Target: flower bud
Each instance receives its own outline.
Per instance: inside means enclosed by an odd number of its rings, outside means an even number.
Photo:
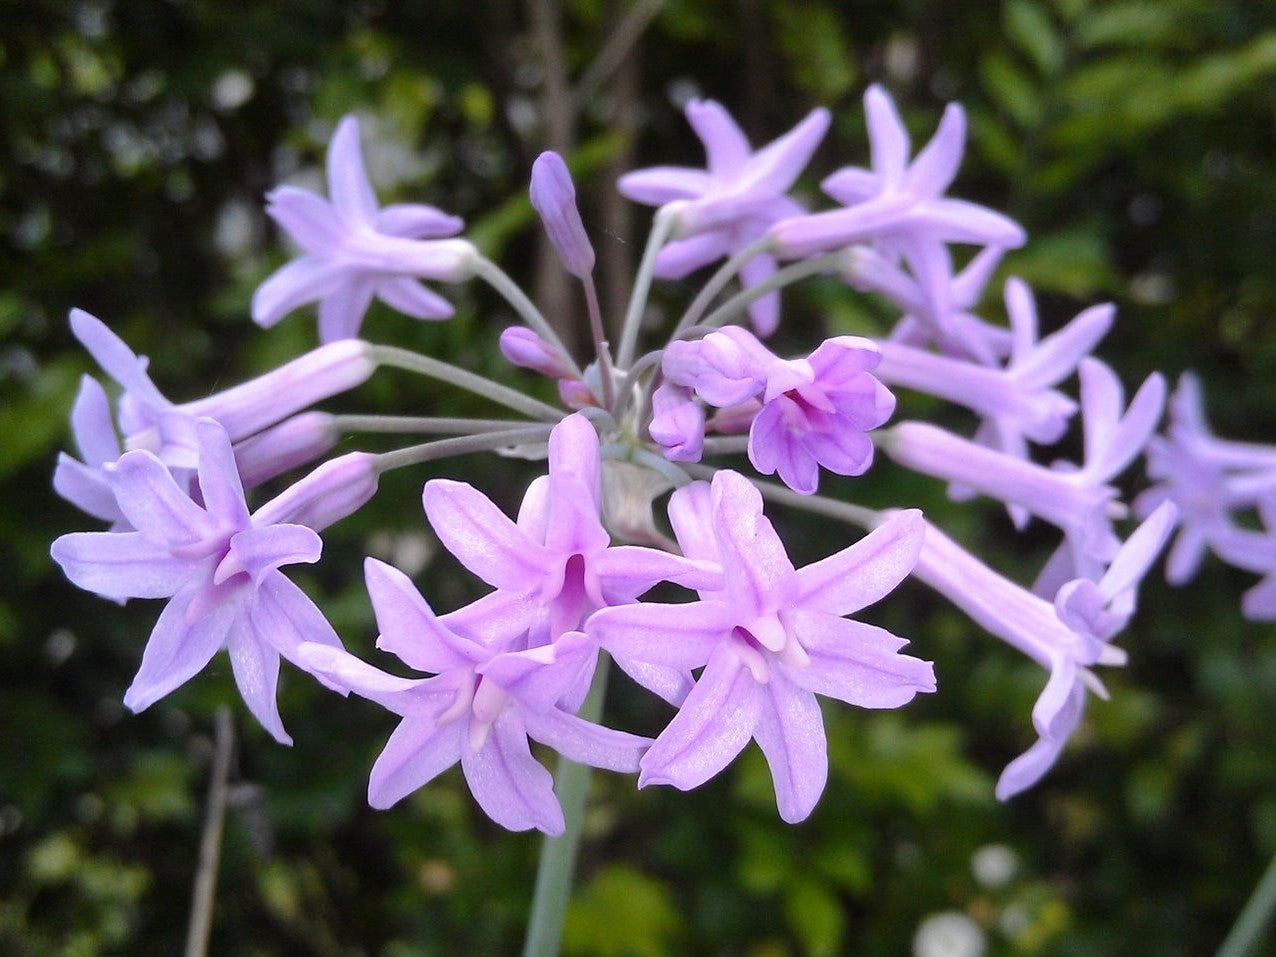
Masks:
[[[545,151],[533,163],[530,188],[530,200],[541,219],[547,235],[567,270],[582,279],[590,275],[595,263],[595,254],[586,234],[575,200],[575,191],[565,163],[557,153]]]
[[[525,327],[514,326],[504,329],[499,338],[499,347],[502,354],[513,365],[533,370],[553,378],[569,378],[572,374],[559,353],[548,345],[533,331]]]

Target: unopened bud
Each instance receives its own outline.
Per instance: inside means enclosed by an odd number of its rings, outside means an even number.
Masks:
[[[586,234],[575,200],[575,191],[565,163],[557,153],[547,150],[537,158],[532,167],[530,190],[530,200],[541,219],[547,235],[567,270],[579,278],[586,278],[594,268],[595,254]]]
[[[499,347],[502,354],[509,362],[517,366],[534,370],[552,378],[566,378],[572,375],[561,354],[550,346],[535,332],[525,327],[515,326],[504,329],[499,338]]]

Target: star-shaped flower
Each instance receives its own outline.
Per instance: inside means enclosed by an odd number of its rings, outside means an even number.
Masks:
[[[451,238],[464,227],[461,219],[424,204],[394,204],[381,209],[366,175],[360,150],[357,120],[349,115],[340,122],[330,142],[327,159],[329,200],[299,187],[281,186],[268,194],[267,212],[303,250],[305,254],[280,268],[257,289],[252,302],[252,318],[262,326],[271,326],[296,307],[319,300],[319,339],[326,343],[356,336],[365,313],[374,296],[400,312],[421,319],[444,319],[454,312],[449,302],[421,284],[418,279],[457,281],[469,277],[477,252],[469,242]]]
[[[954,242],[1008,248],[1020,247],[1026,238],[1022,228],[1003,215],[976,204],[943,196],[955,176],[964,150],[965,116],[959,105],[949,104],[933,139],[909,163],[909,135],[889,95],[876,84],[867,90],[864,98],[871,148],[871,169],[845,168],[825,178],[820,188],[847,208],[796,217],[776,223],[770,230],[781,258],[799,258],[860,243],[885,240],[892,252],[908,252],[910,247]]]
[[[304,640],[339,647],[341,642],[316,606],[277,569],[286,564],[317,562],[322,546],[318,534],[307,526],[263,520],[248,513],[227,434],[215,421],[204,419],[197,422],[198,484],[203,506],[193,501],[156,456],[146,451],[127,452],[105,472],[122,514],[136,531],[65,534],[53,543],[51,554],[74,584],[109,598],[170,598],[147,643],[138,672],[123,701],[133,711],[143,710],[193,677],[223,648],[227,649],[239,691],[254,716],[280,743],[291,743],[278,715],[276,688],[281,655],[295,662],[297,648]]]
[[[699,786],[724,768],[752,738],[758,742],[770,766],[781,818],[792,823],[808,817],[822,792],[827,776],[826,741],[816,693],[862,707],[895,708],[936,687],[931,663],[897,653],[906,642],[884,630],[842,617],[884,597],[910,572],[921,545],[923,525],[919,512],[903,512],[850,548],[796,571],[763,511],[759,491],[740,474],[723,470],[709,483],[694,483],[673,493],[669,515],[681,547],[689,557],[721,561],[726,577],[722,589],[699,589],[700,601],[678,604],[645,603],[601,610],[589,618],[587,629],[621,664],[638,663],[685,673],[704,667],[693,688],[682,698],[680,710],[642,759],[639,785],[669,784],[684,790]]]
[[[378,648],[392,652],[414,669],[435,675],[421,680],[393,677],[338,649],[316,645],[303,648],[302,659],[343,691],[354,691],[403,717],[372,769],[368,793],[371,806],[386,809],[459,762],[472,795],[492,820],[511,830],[538,829],[553,836],[564,832],[564,821],[549,772],[530,754],[529,737],[582,764],[634,773],[649,739],[602,727],[582,719],[560,705],[593,669],[597,647],[581,632],[568,632],[553,643],[528,649],[529,628],[537,612],[532,600],[505,603],[503,613],[494,617],[490,601],[439,619],[401,571],[370,559],[364,567],[380,633]],[[480,630],[471,630],[466,623],[481,623]]]
[[[678,214],[680,238],[665,245],[657,258],[655,276],[676,280],[701,267],[745,248],[764,234],[771,223],[806,212],[786,195],[823,137],[831,118],[827,110],[815,109],[791,131],[756,152],[723,106],[712,100],[692,100],[686,107],[686,117],[705,147],[707,169],[666,166],[655,167],[627,173],[617,182],[620,192],[634,201],[658,207],[678,200],[684,204]],[[773,332],[779,320],[779,295],[772,292],[749,305],[749,315],[759,336]],[[740,280],[746,289],[761,283],[777,269],[774,258],[767,254],[758,254],[741,269]]]

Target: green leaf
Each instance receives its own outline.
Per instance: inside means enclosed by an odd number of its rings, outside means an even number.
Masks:
[[[815,957],[840,953],[845,928],[841,905],[836,895],[825,885],[809,879],[799,879],[791,883],[786,889],[784,900],[785,915],[789,926],[801,942],[805,952]]]
[[[564,955],[579,954],[591,957],[657,957],[678,951],[673,945],[682,924],[668,889],[661,883],[625,865],[612,865],[599,872],[570,902],[564,922],[562,948]]]
[[[998,107],[1011,117],[1024,130],[1034,129],[1040,124],[1042,116],[1042,97],[1034,82],[1022,68],[1002,52],[992,52],[980,60],[980,74],[985,91]]]
[[[1003,23],[1007,38],[1032,60],[1040,74],[1046,77],[1053,77],[1061,71],[1065,58],[1064,44],[1049,13],[1040,5],[1029,0],[1009,0],[1003,11]]]

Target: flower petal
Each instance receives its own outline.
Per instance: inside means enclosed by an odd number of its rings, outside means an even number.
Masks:
[[[245,703],[262,726],[281,744],[292,745],[292,740],[283,727],[277,705],[277,685],[281,658],[277,650],[259,639],[247,629],[238,626],[245,624],[241,619],[231,631],[228,646],[228,651],[236,684]]]
[[[197,505],[177,484],[169,470],[151,453],[139,450],[125,453],[116,464],[107,469],[107,477],[121,510],[133,527],[156,543],[171,549],[193,546],[216,536],[219,530],[211,516]]]
[[[395,655],[411,668],[424,672],[438,674],[452,669],[469,667],[485,657],[480,647],[443,625],[406,575],[388,564],[369,558],[364,563],[365,579],[380,634],[376,643],[378,649]]]
[[[349,280],[348,272],[331,260],[311,255],[306,255],[287,263],[265,280],[255,291],[252,299],[251,314],[254,322],[264,327],[270,327],[299,306],[325,297]]]
[[[375,295],[392,308],[414,318],[429,320],[445,319],[453,315],[454,309],[451,303],[412,277],[381,278],[374,286]]]
[[[485,496],[467,483],[437,479],[426,483],[423,492],[423,504],[428,519],[444,546],[469,570],[492,586],[513,591],[526,591],[538,585],[551,561],[551,554],[544,546],[528,540],[518,527]]]
[[[172,596],[193,578],[199,578],[200,568],[196,563],[174,557],[140,532],[88,532],[63,535],[52,543],[51,554],[69,580],[81,588],[114,600],[126,598],[160,598]]]
[[[763,701],[753,733],[766,758],[770,770],[780,817],[788,823],[797,823],[807,818],[822,794],[828,775],[827,742],[820,708],[813,694],[791,684],[782,677],[774,675],[760,690]]]
[[[346,115],[340,122],[330,141],[327,156],[327,170],[329,193],[334,207],[348,228],[371,225],[378,211],[378,202],[366,175],[360,148],[358,121],[353,115]]]
[[[643,603],[603,609],[591,615],[586,624],[588,634],[620,661],[633,660],[665,666],[687,671],[704,665],[710,658],[714,650],[741,620],[737,609],[722,601],[700,601],[678,604]]]
[[[936,690],[932,663],[898,653],[908,642],[883,629],[864,623],[809,611],[791,613],[790,623],[794,634],[811,661],[803,668],[783,666],[785,674],[799,687],[864,708],[895,708],[907,703],[919,692],[930,692]]]
[[[838,616],[851,614],[881,599],[899,585],[915,566],[925,533],[925,525],[920,510],[898,511],[871,533],[847,548],[797,571],[798,603],[805,607]]]
[[[549,772],[532,757],[523,723],[516,710],[507,708],[495,720],[483,746],[476,751],[463,746],[461,760],[466,780],[475,799],[492,820],[510,830],[519,831],[536,828],[552,836],[560,835],[565,827],[562,811],[553,792],[553,779]]]
[[[377,283],[368,276],[351,273],[320,298],[318,310],[319,341],[326,344],[356,337],[364,317],[377,290]]]
[[[642,755],[651,743],[651,739],[603,727],[557,709],[535,714],[523,713],[522,718],[530,737],[552,748],[560,754],[580,764],[625,773],[637,773]]]
[[[438,728],[434,716],[404,717],[391,735],[371,771],[368,792],[368,802],[374,808],[387,809],[457,763],[462,751],[466,722],[457,720]]]
[[[222,647],[228,632],[238,613],[235,602],[222,603],[193,625],[186,624],[186,609],[195,592],[192,588],[174,597],[163,610],[147,642],[139,670],[124,697],[124,705],[134,712],[140,712],[184,683],[200,671]]]
[[[654,784],[669,784],[681,790],[689,790],[702,784],[718,773],[737,756],[753,735],[762,705],[763,691],[727,644],[722,644],[714,652],[695,686],[679,711],[640,761],[639,788]]]

